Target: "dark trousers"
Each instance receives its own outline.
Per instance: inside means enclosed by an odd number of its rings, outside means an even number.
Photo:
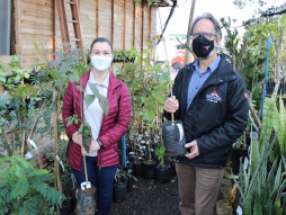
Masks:
[[[180,203],[179,207],[182,215],[214,215],[214,211],[217,200],[221,187],[223,177],[224,169],[212,169],[202,168],[190,165],[176,163],[176,169],[178,177],[179,189]]]
[[[118,165],[113,166],[109,167],[102,167],[100,171],[99,172],[99,168],[97,165],[97,157],[90,157],[86,156],[86,164],[88,177],[88,181],[90,181],[92,185],[96,187],[97,203],[97,211],[98,209],[97,215],[109,215],[111,209],[112,203],[113,189],[113,185],[114,179]],[[79,188],[81,184],[81,183],[85,181],[85,174],[82,165],[82,171],[78,171],[72,168],[73,173],[77,181]]]

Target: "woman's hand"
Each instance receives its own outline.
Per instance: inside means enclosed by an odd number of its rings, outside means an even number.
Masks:
[[[92,141],[89,149],[89,154],[91,152],[100,150],[100,147],[97,141]]]
[[[82,145],[82,135],[80,134],[77,133],[79,132],[75,132],[72,136],[72,141],[77,144],[80,145]]]
[[[92,141],[90,145],[89,151],[88,153],[82,145],[81,146],[81,152],[83,156],[85,156],[94,151],[98,151],[100,148],[100,147],[97,141]]]

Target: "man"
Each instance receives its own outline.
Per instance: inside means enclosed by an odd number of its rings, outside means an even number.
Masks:
[[[220,26],[217,20],[210,13],[205,13],[194,20],[191,30],[192,48],[197,57],[195,62],[187,65],[178,72],[173,88],[173,93],[177,99],[169,98],[164,102],[165,115],[170,118],[170,113],[175,113],[175,118],[183,121],[186,138],[188,153],[183,157],[177,157],[176,169],[178,175],[180,202],[180,210],[183,215],[210,215],[214,214],[214,209],[221,186],[223,177],[224,168],[233,143],[242,135],[248,120],[248,99],[245,84],[242,78],[222,56],[217,53],[217,48],[221,40],[222,35]]]

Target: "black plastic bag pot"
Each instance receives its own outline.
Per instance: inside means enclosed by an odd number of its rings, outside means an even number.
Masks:
[[[181,120],[175,120],[175,124],[171,124],[173,123],[171,121],[167,121],[162,124],[162,131],[163,143],[166,149],[165,154],[168,156],[184,156],[187,152],[186,148],[185,147],[186,142],[183,125]]]
[[[127,198],[127,180],[126,180],[122,183],[120,183],[118,182],[114,184],[113,193],[113,198],[114,202],[119,203],[123,201]]]
[[[78,215],[94,215],[96,212],[96,201],[95,197],[96,189],[93,185],[90,189],[83,190],[79,189],[78,192],[78,198],[77,205],[75,209],[75,214]]]
[[[150,160],[148,150],[146,148],[142,149],[142,150],[144,154],[144,159],[142,160],[146,161]]]
[[[129,162],[126,162],[126,169],[127,171],[131,170],[130,174],[132,174],[133,176],[134,172],[133,167],[133,163]]]
[[[73,210],[72,212],[71,201],[67,199],[67,200],[64,201],[61,206],[59,210],[60,210],[60,215],[68,215],[72,214]]]
[[[127,179],[127,191],[129,192],[135,188],[133,188],[134,180],[132,177],[130,177],[128,178]]]
[[[139,177],[143,177],[143,175],[142,162],[138,163],[135,163],[133,164],[135,176]]]
[[[90,143],[91,145],[92,136],[90,135],[86,137],[83,135],[82,136],[82,142],[84,147],[87,152],[89,151]]]
[[[169,183],[171,179],[171,168],[170,163],[167,165],[162,170],[161,165],[159,162],[156,166],[155,171],[155,178],[158,182],[163,183]]]
[[[159,161],[158,156],[155,152],[155,150],[153,151],[151,151],[151,155],[154,161],[158,162]]]
[[[231,153],[231,157],[230,158],[232,171],[234,174],[238,174],[240,166],[240,158],[242,158],[242,164],[243,162],[245,157],[247,157],[247,150],[236,150],[232,149]]]
[[[155,178],[155,168],[157,164],[156,162],[153,162],[149,164],[145,162],[143,162],[143,175],[144,179],[149,180],[151,180]]]

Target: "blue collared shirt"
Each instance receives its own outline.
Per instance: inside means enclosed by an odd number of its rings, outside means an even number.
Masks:
[[[218,54],[217,58],[208,66],[207,71],[204,72],[199,69],[198,60],[199,59],[196,60],[192,66],[194,71],[189,83],[188,91],[187,104],[187,111],[188,109],[188,108],[192,102],[197,93],[203,85],[204,83],[211,74],[212,72],[216,70],[221,60],[221,56],[222,55]]]

